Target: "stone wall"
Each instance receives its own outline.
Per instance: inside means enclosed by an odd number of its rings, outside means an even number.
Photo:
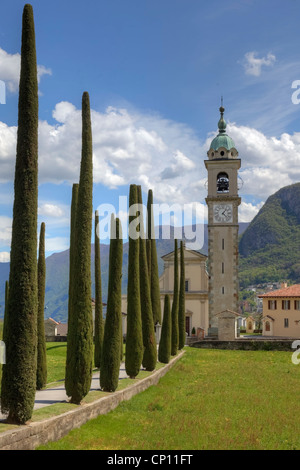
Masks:
[[[67,342],[67,336],[46,336],[46,342]]]
[[[238,339],[234,341],[207,340],[196,342],[190,345],[191,347],[209,349],[216,349],[239,350],[269,350],[288,351],[293,352],[292,345],[294,340],[289,339],[283,340],[264,340]]]

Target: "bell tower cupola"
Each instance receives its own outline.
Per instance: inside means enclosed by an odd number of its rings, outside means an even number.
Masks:
[[[218,124],[218,130],[219,132],[217,136],[213,139],[211,143],[210,148],[207,153],[209,160],[228,159],[234,159],[238,157],[238,152],[235,147],[233,140],[227,135],[226,130],[227,124],[224,118],[225,109],[222,105],[219,109],[220,113],[220,118]]]

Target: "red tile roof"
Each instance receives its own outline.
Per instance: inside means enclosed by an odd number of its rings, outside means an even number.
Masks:
[[[285,287],[274,291],[271,291],[265,294],[259,295],[258,297],[262,298],[266,298],[266,297],[270,298],[277,297],[300,297],[300,284],[296,284],[289,287]]]
[[[48,320],[53,322],[53,323],[57,325],[60,323],[56,321],[50,317],[49,316]]]

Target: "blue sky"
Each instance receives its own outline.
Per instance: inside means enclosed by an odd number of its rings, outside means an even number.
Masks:
[[[297,0],[265,1],[133,0],[114,0],[58,1],[50,2],[32,1],[35,20],[40,97],[39,102],[39,222],[46,221],[46,254],[67,249],[69,237],[69,213],[72,183],[78,182],[81,144],[80,139],[81,99],[83,91],[89,91],[92,111],[94,154],[94,209],[104,203],[113,205],[118,212],[119,196],[127,196],[130,183],[142,184],[145,201],[149,187],[153,190],[156,203],[198,204],[200,210],[204,206],[206,173],[203,162],[211,140],[216,133],[221,95],[223,95],[228,134],[233,138],[242,161],[240,175],[244,182],[241,192],[240,221],[250,221],[268,196],[283,186],[300,181],[300,105],[292,103],[292,82],[300,80],[299,27],[300,4]],[[0,261],[7,261],[9,256],[13,193],[22,10],[25,2],[16,0],[2,0],[0,20],[0,79],[6,84],[6,103],[0,105]],[[125,220],[126,215],[122,209],[119,215]]]

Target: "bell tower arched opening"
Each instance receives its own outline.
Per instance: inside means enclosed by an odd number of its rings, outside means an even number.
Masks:
[[[229,181],[228,174],[224,172],[220,172],[217,176],[217,193],[228,193],[229,191]]]

